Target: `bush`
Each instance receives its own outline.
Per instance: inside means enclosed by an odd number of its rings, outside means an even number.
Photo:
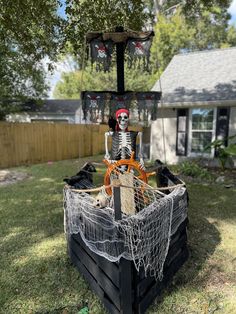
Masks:
[[[212,176],[207,169],[206,169],[201,166],[200,166],[195,162],[186,161],[182,163],[181,163],[179,167],[180,172],[184,175],[189,176],[196,178],[212,179]]]
[[[234,135],[227,138],[221,139],[217,139],[207,146],[205,149],[206,150],[212,147],[215,149],[216,153],[216,157],[219,161],[222,170],[225,170],[226,164],[227,162],[231,169],[232,168],[234,167],[234,165],[233,159],[236,155],[236,143],[233,143],[231,144],[227,147],[225,147],[225,142],[228,140],[232,140],[236,138],[236,135]]]

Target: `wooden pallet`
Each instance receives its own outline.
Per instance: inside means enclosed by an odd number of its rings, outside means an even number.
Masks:
[[[85,244],[79,234],[73,234],[68,239],[68,252],[73,263],[84,277],[92,289],[99,297],[110,314],[116,314],[143,314],[154,300],[156,296],[160,295],[163,290],[171,280],[175,274],[188,258],[187,239],[186,227],[187,225],[187,218],[179,227],[175,234],[171,238],[169,249],[164,266],[164,276],[162,281],[157,280],[153,277],[149,276],[145,277],[145,273],[142,268],[138,273],[135,268],[134,263],[123,258],[118,262],[111,262],[91,251]]]

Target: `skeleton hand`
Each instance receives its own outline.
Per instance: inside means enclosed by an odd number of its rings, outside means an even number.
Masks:
[[[143,157],[139,155],[141,167],[144,171],[146,169],[145,166],[144,162]]]
[[[108,160],[109,162],[111,158],[110,154],[105,154],[104,159]]]

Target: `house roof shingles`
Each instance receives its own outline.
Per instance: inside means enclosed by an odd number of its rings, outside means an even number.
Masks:
[[[220,49],[181,54],[174,56],[166,69],[161,76],[161,84],[163,105],[168,104],[169,105],[200,102],[225,101],[236,101],[236,47],[232,48]],[[160,91],[159,79],[155,84],[152,90],[156,91]]]
[[[43,100],[42,104],[36,104],[33,102],[29,104],[25,104],[24,108],[26,112],[43,113],[64,114],[73,114],[77,111],[81,104],[80,100],[60,100],[56,100],[46,99],[44,100]]]

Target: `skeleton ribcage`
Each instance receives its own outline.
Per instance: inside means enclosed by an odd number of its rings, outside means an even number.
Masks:
[[[111,154],[112,156],[112,160],[129,159],[131,156],[132,151],[136,152],[136,140],[138,132],[132,131],[128,132],[114,132],[112,136],[112,150]]]

